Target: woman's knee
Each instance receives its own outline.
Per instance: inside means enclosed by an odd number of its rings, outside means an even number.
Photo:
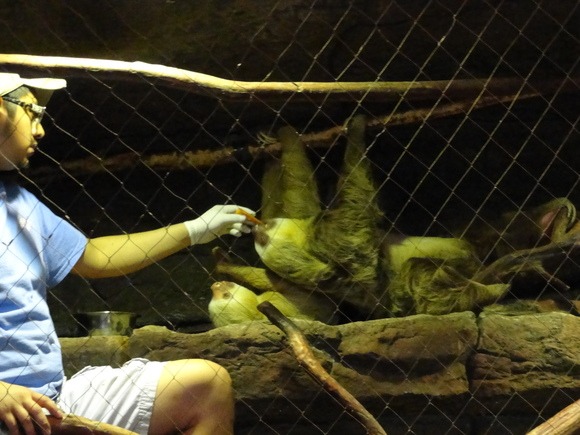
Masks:
[[[163,372],[159,382],[151,423],[150,433],[169,433],[173,429],[177,428],[183,432],[188,433],[188,428],[207,425],[211,427],[219,421],[225,421],[230,422],[228,427],[232,425],[234,404],[233,393],[230,376],[227,370],[219,364],[204,359],[184,359],[165,363]],[[207,433],[223,433],[211,431]]]
[[[212,361],[199,359],[188,359],[168,362],[166,366],[166,371],[170,374],[171,380],[181,387],[194,393],[198,393],[203,390],[206,394],[220,392],[224,394],[230,392],[232,381],[230,375],[224,367]]]

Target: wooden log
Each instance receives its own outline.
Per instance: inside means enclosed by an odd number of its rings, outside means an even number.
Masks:
[[[528,433],[527,435],[572,435],[580,433],[580,399],[562,410],[545,422]]]
[[[60,419],[52,416],[47,416],[51,427],[51,431],[53,435],[133,435],[137,435],[137,433],[109,424],[96,421],[80,416],[72,414],[67,414],[64,418]]]
[[[570,77],[533,81],[520,77],[512,78],[456,79],[452,80],[385,82],[381,81],[367,82],[260,82],[230,80],[188,70],[141,62],[128,62],[114,60],[14,54],[0,54],[0,64],[7,70],[18,72],[29,71],[48,73],[59,76],[109,79],[118,81],[129,80],[133,81],[141,77],[155,79],[156,84],[186,90],[197,94],[232,100],[242,100],[257,99],[261,101],[287,101],[291,96],[293,101],[359,101],[363,99],[367,101],[415,101],[436,100],[444,98],[454,101],[465,99],[473,100],[485,96],[499,96],[529,92],[545,94],[570,90],[577,91],[580,86],[580,78]]]
[[[372,435],[386,435],[386,433],[376,420],[361,403],[331,376],[322,366],[314,355],[306,338],[300,329],[289,319],[282,314],[274,305],[269,302],[263,302],[258,305],[259,311],[263,313],[272,323],[280,328],[286,335],[297,360],[301,366],[305,368],[308,374],[317,382],[335,399],[359,422],[366,428],[367,434]]]

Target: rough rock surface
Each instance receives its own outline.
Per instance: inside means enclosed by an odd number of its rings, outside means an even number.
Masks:
[[[488,402],[492,409],[498,409],[498,405],[522,411],[526,408],[531,412],[549,405],[550,399],[549,394],[567,395],[578,398],[580,391],[580,318],[561,313],[542,313],[533,315],[518,316],[496,315],[482,315],[479,320],[480,337],[477,351],[470,360],[472,390],[481,401]]]
[[[471,311],[441,316],[421,315],[398,319],[386,319],[333,326],[318,323],[296,322],[307,337],[316,355],[330,374],[365,405],[378,419],[388,433],[403,433],[410,428],[416,433],[481,433],[478,428],[496,428],[494,433],[524,433],[580,397],[580,319],[565,313],[544,313],[513,315],[489,312],[476,317]],[[173,332],[163,327],[149,326],[134,330],[132,337],[61,338],[68,375],[84,365],[110,363],[117,366],[130,357],[144,357],[154,360],[167,360],[183,358],[205,358],[218,362],[228,369],[233,379],[237,401],[237,433],[321,433],[363,433],[363,429],[300,367],[282,332],[267,322],[232,325],[197,334]],[[442,430],[433,432],[434,424]]]

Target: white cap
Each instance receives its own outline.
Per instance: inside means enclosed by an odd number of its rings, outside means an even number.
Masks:
[[[0,73],[0,95],[2,96],[7,94],[22,86],[26,86],[35,90],[39,105],[44,106],[48,103],[53,91],[67,87],[66,86],[66,80],[62,79],[48,78],[22,78],[19,74],[11,73]]]

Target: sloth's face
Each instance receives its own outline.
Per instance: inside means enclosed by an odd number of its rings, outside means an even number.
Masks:
[[[274,255],[286,246],[292,245],[298,248],[303,249],[307,242],[308,233],[308,229],[311,225],[311,219],[301,219],[276,218],[266,220],[264,224],[256,226],[254,230],[255,246],[258,255],[263,259],[268,257],[271,252]]]
[[[258,302],[256,294],[244,287],[229,281],[220,281],[211,285],[212,297],[208,307],[210,317],[215,326],[219,327],[229,324],[262,319],[263,317],[256,307]]]

